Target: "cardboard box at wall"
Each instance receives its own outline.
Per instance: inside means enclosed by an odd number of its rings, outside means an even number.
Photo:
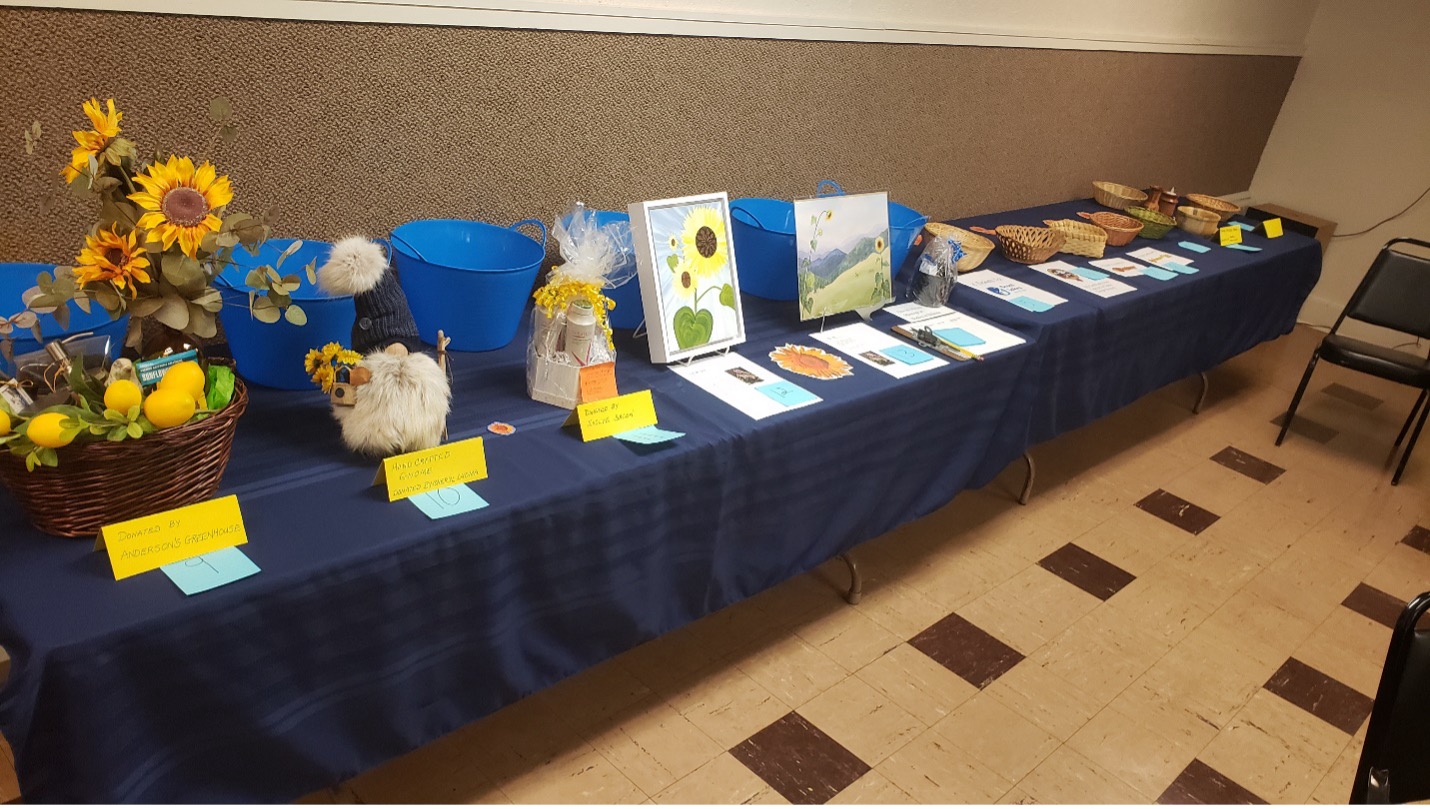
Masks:
[[[1285,229],[1311,237],[1320,242],[1323,257],[1330,245],[1337,223],[1272,203],[1264,203],[1246,207],[1246,217],[1260,221],[1280,217],[1283,221]]]

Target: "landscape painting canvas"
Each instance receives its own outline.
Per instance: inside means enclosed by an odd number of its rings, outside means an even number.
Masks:
[[[892,279],[887,196],[884,192],[857,195],[821,197],[794,201],[799,299],[801,319],[807,320],[859,309],[872,310],[892,301]]]
[[[645,317],[652,362],[667,363],[702,356],[743,342],[745,338],[731,232],[727,194],[723,193],[630,204],[629,208]]]

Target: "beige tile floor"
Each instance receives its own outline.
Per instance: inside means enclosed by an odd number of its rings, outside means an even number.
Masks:
[[[1022,464],[936,513],[855,549],[866,576],[864,602],[850,607],[837,595],[847,576],[837,561],[607,662],[394,761],[306,799],[311,802],[676,803],[1148,802],[1204,793],[1207,774],[1242,798],[1275,802],[1345,802],[1390,629],[1341,604],[1362,583],[1404,601],[1430,588],[1430,555],[1399,542],[1417,525],[1430,527],[1430,447],[1413,460],[1399,488],[1389,486],[1389,446],[1414,398],[1411,391],[1322,365],[1301,410],[1320,442],[1295,431],[1278,449],[1271,420],[1283,411],[1319,334],[1300,329],[1217,368],[1205,411],[1192,415],[1195,380],[1174,384],[1083,430],[1036,448],[1037,488],[1029,506],[1016,504]],[[1136,505],[1159,488],[1217,517],[1195,534]],[[1311,714],[1281,681],[1310,670],[1339,695],[1337,715]],[[1210,459],[1229,446],[1284,471],[1268,483]],[[0,800],[16,798],[8,748],[0,746]],[[1071,543],[1081,549],[1070,568],[1048,556]],[[1324,391],[1333,382],[1381,401]]]

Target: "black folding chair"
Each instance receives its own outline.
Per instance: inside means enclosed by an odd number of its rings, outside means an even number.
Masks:
[[[1430,607],[1430,593],[1424,593],[1411,602],[1402,613],[1393,632],[1367,731],[1367,735],[1350,797],[1350,803],[1405,803],[1430,799],[1430,630],[1417,630],[1417,624]]]
[[[1393,476],[1392,484],[1398,484],[1430,411],[1430,359],[1338,334],[1338,330],[1347,317],[1421,338],[1430,338],[1430,258],[1391,249],[1396,244],[1409,244],[1430,250],[1430,243],[1411,238],[1396,238],[1384,245],[1345,308],[1313,354],[1291,402],[1276,443],[1278,447],[1285,438],[1317,363],[1321,360],[1420,389],[1420,394],[1394,444],[1397,448],[1404,440],[1413,420],[1416,424]]]

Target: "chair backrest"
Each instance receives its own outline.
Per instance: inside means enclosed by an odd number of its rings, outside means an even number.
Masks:
[[[1430,607],[1430,593],[1424,593],[1411,602],[1402,613],[1394,630],[1371,714],[1365,742],[1350,796],[1350,803],[1405,803],[1430,799],[1430,696],[1430,630],[1417,630],[1417,624]]]
[[[1420,337],[1430,338],[1430,258],[1392,249],[1395,244],[1406,243],[1430,249],[1430,242],[1406,238],[1390,240],[1379,252],[1337,323],[1347,317]]]

